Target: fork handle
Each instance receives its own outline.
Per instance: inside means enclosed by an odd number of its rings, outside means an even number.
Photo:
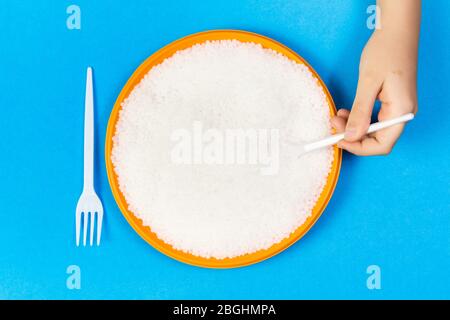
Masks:
[[[93,110],[94,106],[93,99],[93,92],[92,71],[92,67],[87,68],[86,82],[85,105],[84,137],[84,186],[82,190],[89,191],[94,189],[93,182],[93,167],[94,145],[94,131]]]

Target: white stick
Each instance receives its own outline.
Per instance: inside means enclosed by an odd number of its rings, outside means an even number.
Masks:
[[[392,126],[412,120],[414,117],[414,113],[409,113],[402,116],[388,120],[375,123],[370,125],[367,133],[372,133]],[[308,152],[335,144],[340,141],[344,139],[344,133],[339,133],[341,134],[336,134],[328,137],[324,139],[310,143],[303,146],[304,152]]]

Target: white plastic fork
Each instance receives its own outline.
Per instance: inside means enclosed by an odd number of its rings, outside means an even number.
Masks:
[[[92,68],[88,66],[86,81],[85,110],[84,137],[84,184],[82,193],[78,201],[76,209],[76,245],[79,246],[80,241],[81,223],[83,218],[83,245],[86,246],[87,232],[90,216],[90,244],[92,247],[94,240],[95,214],[97,214],[97,234],[96,241],[97,245],[100,245],[101,232],[102,228],[103,211],[103,207],[101,202],[95,191],[94,186],[93,160],[94,158],[94,144],[93,97]]]

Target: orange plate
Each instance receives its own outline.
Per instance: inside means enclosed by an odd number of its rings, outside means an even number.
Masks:
[[[119,188],[118,181],[111,160],[111,154],[113,143],[112,139],[115,133],[115,128],[122,102],[150,69],[178,51],[209,40],[219,40],[234,39],[244,42],[252,42],[261,44],[264,48],[270,48],[297,62],[305,64],[319,81],[326,94],[331,115],[335,114],[336,110],[332,98],[323,82],[318,75],[304,59],[285,46],[269,38],[257,34],[244,31],[226,30],[212,30],[191,35],[178,40],[161,49],[152,55],[141,64],[129,79],[118,97],[110,116],[107,129],[105,151],[108,179],[115,199],[123,215],[138,234],[151,245],[161,252],[175,259],[185,263],[197,266],[213,268],[231,268],[244,266],[256,263],[271,257],[289,247],[307,233],[323,212],[331,197],[337,182],[340,170],[342,155],[340,149],[334,147],[334,158],[331,171],[327,179],[326,185],[313,210],[312,215],[287,238],[267,249],[234,258],[220,259],[198,257],[175,249],[158,238],[156,234],[152,232],[150,228],[143,225],[141,220],[137,218],[129,210],[125,199]]]

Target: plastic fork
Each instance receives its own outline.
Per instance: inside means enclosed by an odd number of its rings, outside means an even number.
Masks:
[[[97,214],[97,233],[96,242],[98,246],[100,244],[103,214],[103,207],[101,202],[94,189],[94,174],[93,169],[94,149],[94,145],[93,96],[92,68],[88,66],[86,81],[85,106],[84,141],[84,184],[82,193],[78,201],[76,209],[76,245],[79,246],[80,240],[81,224],[83,219],[83,245],[86,246],[88,224],[90,224],[90,244],[92,247],[94,240],[95,218]]]

